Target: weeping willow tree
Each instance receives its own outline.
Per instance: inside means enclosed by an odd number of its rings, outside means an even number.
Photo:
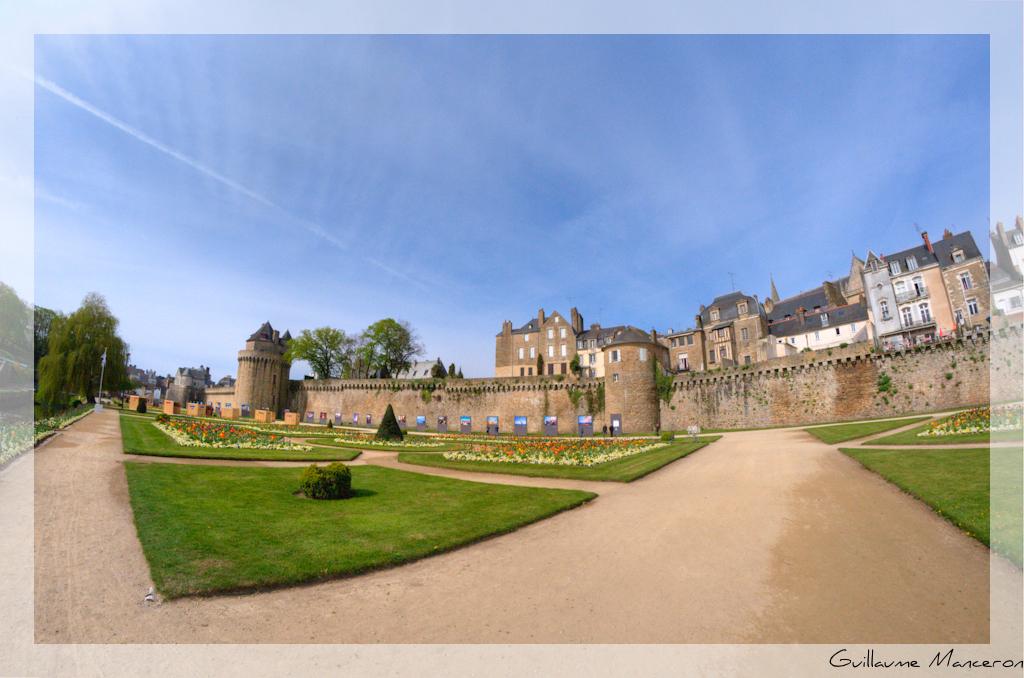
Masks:
[[[39,383],[37,398],[42,405],[51,410],[63,407],[72,395],[83,396],[92,403],[99,389],[102,355],[106,350],[106,361],[103,377],[104,389],[110,391],[120,390],[130,385],[127,373],[127,345],[117,334],[118,321],[110,311],[103,296],[90,292],[75,312],[66,317],[57,316],[49,330],[47,353],[39,361]]]

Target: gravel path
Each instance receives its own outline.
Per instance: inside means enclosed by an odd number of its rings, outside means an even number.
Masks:
[[[84,419],[35,453],[35,633],[37,642],[483,642],[666,642],[673,643],[790,642],[939,643],[988,641],[990,552],[913,499],[808,434],[794,429],[728,433],[720,441],[633,484],[584,483],[601,494],[591,503],[507,535],[401,567],[346,579],[258,594],[186,599],[156,604],[142,602],[151,581],[133,525],[122,462],[117,412],[104,412]],[[468,473],[399,465],[394,454],[370,452],[361,461],[483,481],[568,488],[584,485],[570,481]],[[1020,601],[1019,571],[998,556],[992,560],[993,599]],[[1017,603],[997,614],[1019,620]]]

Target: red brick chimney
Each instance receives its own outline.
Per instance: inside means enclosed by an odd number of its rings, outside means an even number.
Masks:
[[[926,248],[930,253],[934,253],[933,247],[929,237],[927,231],[922,231],[921,236],[923,240],[924,244]]]
[[[952,231],[948,228],[947,227],[944,231],[943,239],[951,239],[954,235]]]
[[[805,324],[805,318],[806,310],[803,306],[796,308],[796,314],[801,326]]]

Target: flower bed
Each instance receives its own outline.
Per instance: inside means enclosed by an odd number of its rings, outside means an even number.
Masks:
[[[925,431],[916,434],[920,437],[937,437],[962,434],[981,433],[1016,430],[1021,428],[1022,423],[1022,409],[1020,405],[1005,405],[993,407],[980,407],[960,412],[937,421],[933,421]]]
[[[406,438],[402,440],[377,440],[374,434],[351,432],[346,431],[334,438],[335,442],[352,444],[362,447],[385,447],[389,448],[396,447],[422,448],[443,447],[448,444],[444,441],[421,437],[416,439]]]
[[[649,439],[616,439],[567,438],[543,440],[515,440],[502,445],[475,444],[469,450],[445,452],[444,459],[456,461],[478,461],[526,464],[546,464],[588,467],[664,447],[669,443]]]
[[[94,411],[94,407],[88,404],[84,404],[78,407],[67,410],[59,414],[36,421],[34,429],[34,442],[37,444],[56,433],[58,431],[83,418]]]
[[[162,415],[152,424],[173,439],[179,445],[193,447],[250,449],[270,449],[294,451],[306,451],[313,450],[311,446],[288,442],[280,435],[258,431],[251,428],[236,426],[230,424],[188,419],[171,418]]]
[[[33,431],[31,422],[21,421],[7,423],[0,420],[0,466],[31,448],[33,443]]]

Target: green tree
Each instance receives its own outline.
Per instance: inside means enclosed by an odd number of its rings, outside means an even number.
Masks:
[[[57,318],[63,316],[57,312],[44,307],[36,306],[34,310],[34,364],[37,368],[39,362],[46,354],[48,350],[48,341],[50,329]]]
[[[304,360],[308,362],[318,378],[322,379],[339,377],[352,365],[356,341],[342,330],[329,327],[321,327],[311,330],[304,330],[289,342],[286,356],[287,360]]]
[[[448,369],[448,376],[451,378],[456,378],[456,367],[454,362],[452,363],[451,363]]]
[[[458,379],[462,379],[464,378],[463,373],[460,366],[457,376]]]
[[[63,406],[70,394],[82,395],[90,402],[94,402],[100,386],[101,356],[106,353],[105,367],[103,371],[103,388],[107,391],[122,390],[130,385],[127,373],[127,345],[117,334],[118,321],[110,311],[103,296],[91,292],[84,298],[81,307],[65,318],[55,317],[49,331],[47,354],[39,361],[39,401],[51,410]]]
[[[580,361],[579,354],[575,354],[571,360],[569,366],[572,373],[578,377],[579,377],[582,371]]]
[[[408,369],[413,359],[423,353],[423,347],[415,333],[407,322],[386,318],[369,326],[363,333],[364,343],[362,349],[370,373],[394,375]]]
[[[375,436],[377,440],[398,441],[403,439],[404,435],[393,411],[391,404],[389,404],[381,421]]]
[[[448,377],[448,373],[439,357],[436,362],[431,369],[431,377],[437,379],[443,379]],[[454,377],[454,374],[451,375]]]
[[[544,364],[544,360],[542,355],[538,352],[536,363],[536,367],[538,376],[543,375]]]
[[[31,338],[32,314],[29,307],[21,300],[13,289],[4,283],[0,283],[0,356],[13,360],[23,365],[27,365],[31,352],[30,348]]]

